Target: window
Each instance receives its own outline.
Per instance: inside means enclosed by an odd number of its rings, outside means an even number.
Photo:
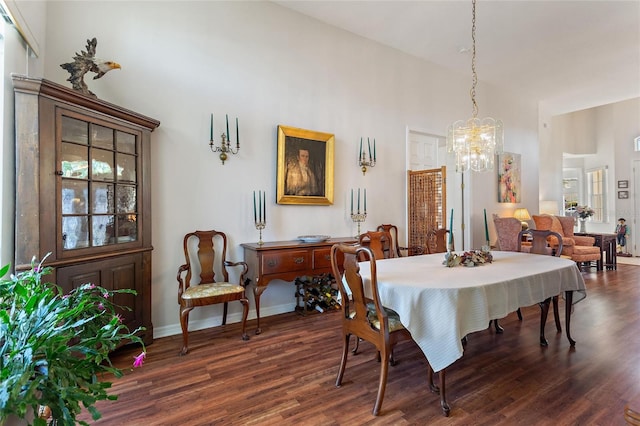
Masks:
[[[594,221],[603,223],[608,222],[607,199],[607,167],[599,168],[587,172],[587,205],[594,209],[595,213],[592,219]]]

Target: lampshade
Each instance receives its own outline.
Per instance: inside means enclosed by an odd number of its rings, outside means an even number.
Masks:
[[[531,220],[531,216],[526,208],[517,208],[514,213],[514,217],[519,220],[524,221]]]
[[[476,20],[476,0],[472,1],[472,59],[471,63],[472,73],[472,87],[470,92],[473,109],[472,118],[465,120],[458,120],[449,127],[447,138],[447,148],[449,153],[454,153],[456,172],[464,172],[470,169],[477,171],[483,171],[494,170],[495,155],[503,152],[503,126],[501,121],[489,117],[481,119],[477,118],[478,109],[475,94],[477,82],[477,75],[475,66],[476,54],[475,38]]]
[[[521,221],[522,229],[523,230],[525,230],[529,228],[527,221],[531,219],[531,217],[527,209],[525,208],[519,208],[515,210],[514,214],[514,218],[515,218]]]

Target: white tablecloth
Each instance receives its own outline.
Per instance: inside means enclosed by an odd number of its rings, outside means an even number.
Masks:
[[[469,333],[487,329],[490,320],[501,318],[521,307],[533,305],[546,299],[570,290],[576,290],[573,299],[574,304],[586,297],[585,283],[575,262],[564,258],[515,252],[493,252],[494,263],[473,267],[460,266],[449,268],[443,265],[444,254],[439,254],[377,260],[378,289],[382,303],[398,313],[402,322],[422,350],[435,372],[450,365],[463,355],[461,339]],[[361,273],[366,282],[370,282],[368,262],[362,262]]]

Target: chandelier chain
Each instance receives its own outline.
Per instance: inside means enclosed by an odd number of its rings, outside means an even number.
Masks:
[[[478,108],[477,103],[475,97],[476,94],[477,76],[475,65],[476,57],[476,40],[475,36],[476,26],[476,0],[472,0],[472,59],[471,63],[472,75],[472,87],[470,93],[473,106],[473,110],[472,117],[475,118],[477,117]]]

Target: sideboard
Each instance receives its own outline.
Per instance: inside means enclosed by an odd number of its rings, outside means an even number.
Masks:
[[[254,283],[254,295],[257,319],[257,325],[256,334],[261,333],[260,320],[260,298],[271,280],[278,279],[291,282],[298,277],[306,275],[316,275],[331,272],[330,250],[332,245],[338,243],[355,243],[356,239],[352,237],[344,237],[342,238],[332,238],[324,241],[310,243],[297,240],[259,243],[244,243],[240,245],[244,248],[244,259],[248,266],[248,276]]]

